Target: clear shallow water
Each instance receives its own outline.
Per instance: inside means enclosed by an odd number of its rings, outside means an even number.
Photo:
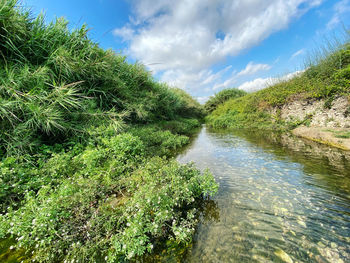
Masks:
[[[233,132],[211,131],[204,127],[192,144],[176,158],[183,163],[194,161],[197,167],[201,169],[210,168],[220,186],[218,194],[211,200],[204,202],[199,224],[192,244],[186,248],[176,247],[148,257],[140,261],[149,262],[293,262],[328,262],[333,263],[350,262],[350,154],[339,150],[293,137],[289,135],[264,132],[238,131]],[[6,240],[0,242],[0,262],[20,262],[24,254],[20,251],[16,255],[8,249],[12,241]]]
[[[317,144],[312,143],[287,135],[280,135],[264,132],[257,133],[245,131],[235,132],[215,132],[203,128],[197,138],[188,149],[176,158],[182,163],[193,161],[199,169],[209,168],[221,186],[213,201],[208,203],[196,232],[193,245],[183,255],[163,255],[163,261],[201,262],[350,262],[350,157],[348,153]]]

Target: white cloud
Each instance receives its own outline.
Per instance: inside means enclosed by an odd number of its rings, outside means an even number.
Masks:
[[[227,56],[237,55],[243,50],[257,44],[275,31],[285,28],[293,17],[299,15],[306,10],[299,5],[313,6],[317,1],[303,0],[253,0],[249,1],[243,0],[233,2],[222,0],[212,1],[208,0],[174,1],[134,0],[135,14],[134,23],[137,23],[135,34],[131,40],[129,51],[132,56],[146,64],[161,63],[150,67],[154,71],[173,69],[187,67],[193,69],[202,69],[222,60]],[[130,37],[130,28],[121,28],[122,34]],[[224,37],[217,37],[217,32],[222,32]]]
[[[334,14],[331,19],[327,24],[327,29],[330,30],[332,29],[341,22],[341,16],[346,13],[350,12],[350,1],[348,0],[343,0],[337,3],[333,6]]]
[[[132,40],[135,32],[131,27],[130,25],[127,25],[121,28],[118,28],[113,30],[113,35],[120,37],[124,40],[122,41],[127,41]]]
[[[160,78],[161,81],[167,83],[171,86],[177,87],[188,91],[189,92],[196,92],[200,93],[202,91],[206,92],[210,92],[213,86],[216,82],[221,81],[223,75],[231,70],[233,66],[228,66],[223,69],[215,73],[211,70],[206,69],[198,71],[199,70],[184,70],[180,69],[168,70],[165,71]],[[236,74],[234,72],[229,74]]]
[[[134,9],[134,13],[128,24],[121,28],[115,29],[113,33],[129,43],[127,53],[137,60],[145,64],[155,73],[159,73],[162,80],[188,90],[209,89],[208,85],[224,87],[231,85],[235,82],[234,76],[222,83],[223,73],[214,73],[209,69],[215,64],[223,61],[229,56],[234,56],[251,47],[256,45],[276,31],[286,28],[291,21],[305,13],[309,9],[320,4],[322,0],[238,0],[234,1],[218,0],[180,0],[176,1],[170,0],[131,0]],[[247,68],[241,72],[241,76],[255,73],[260,70],[268,70],[270,66],[265,64],[248,64]]]
[[[260,71],[265,71],[270,69],[271,67],[270,65],[266,64],[254,64],[253,62],[249,62],[244,70],[240,71],[237,75],[237,76],[252,75]]]
[[[302,73],[304,71],[296,71],[291,73],[290,73],[283,76],[279,78],[271,78],[273,77],[265,78],[258,78],[251,81],[249,81],[245,82],[238,87],[238,89],[244,90],[248,92],[252,92],[260,90],[280,82],[288,80]]]
[[[295,59],[294,58],[301,55],[305,53],[305,49],[301,49],[297,51],[291,56],[290,60],[291,59]]]
[[[224,81],[218,82],[213,86],[213,91],[228,88],[232,88],[235,84],[236,83],[238,78],[244,76],[253,75],[261,71],[265,71],[270,70],[271,66],[267,64],[256,64],[253,62],[249,62],[243,70],[237,73],[235,72],[232,73],[231,76]]]
[[[237,81],[237,77],[238,76],[234,75],[233,76],[220,83],[216,83],[213,87],[214,92],[216,90],[218,90],[228,88],[232,88],[236,82]]]

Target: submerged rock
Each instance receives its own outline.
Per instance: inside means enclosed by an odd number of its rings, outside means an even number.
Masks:
[[[293,261],[291,257],[284,251],[281,249],[279,249],[275,251],[274,254],[280,258],[282,260],[287,263],[293,263]]]

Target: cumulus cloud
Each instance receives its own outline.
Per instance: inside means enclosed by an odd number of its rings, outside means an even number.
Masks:
[[[161,79],[174,84],[178,84],[181,88],[185,87],[191,91],[201,88],[207,88],[208,84],[216,84],[222,82],[222,72],[218,74],[209,70],[212,66],[230,56],[238,55],[244,50],[256,45],[273,33],[287,27],[292,20],[300,16],[313,7],[320,4],[322,0],[238,0],[234,1],[218,0],[193,0],[189,1],[181,0],[177,1],[169,0],[131,0],[134,12],[128,24],[123,27],[114,30],[113,34],[128,42],[127,54],[131,56],[149,67],[153,72],[161,74]],[[248,64],[246,69],[241,72],[241,76],[255,73],[261,70],[268,70],[270,65],[262,64]],[[227,86],[234,83],[234,77],[221,85]]]
[[[121,28],[117,28],[113,30],[113,35],[117,36],[123,39],[123,41],[127,41],[132,40],[135,32],[130,25],[127,25]]]
[[[253,75],[261,71],[265,71],[270,70],[271,66],[267,64],[257,64],[253,62],[249,62],[244,69],[237,73],[235,72],[232,73],[231,76],[223,81],[215,83],[212,90],[214,90],[214,91],[226,88],[232,88],[235,84],[236,83],[238,78],[245,76]]]
[[[245,82],[237,88],[248,92],[252,92],[260,90],[272,85],[276,84],[280,82],[288,80],[302,73],[304,71],[296,71],[291,73],[290,73],[283,76],[279,78],[271,78],[273,77],[267,78],[258,78],[251,81],[249,81]]]
[[[249,62],[244,70],[240,71],[237,75],[237,76],[252,75],[260,71],[265,71],[270,69],[271,67],[270,65],[266,64],[254,64],[253,62]]]

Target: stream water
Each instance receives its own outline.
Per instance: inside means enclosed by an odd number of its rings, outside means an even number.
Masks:
[[[290,135],[265,132],[239,131],[232,132],[212,131],[204,127],[186,150],[178,155],[177,160],[183,163],[193,161],[197,167],[203,170],[209,168],[220,185],[218,193],[212,200],[205,201],[201,210],[200,220],[193,242],[189,247],[169,249],[147,258],[144,262],[282,262],[289,263],[294,262],[341,263],[350,262],[350,153],[346,152],[294,137]],[[8,248],[0,243],[0,251]],[[10,262],[18,262],[15,258]]]
[[[212,202],[206,202],[192,246],[183,254],[163,255],[163,261],[200,262],[328,262],[334,263],[350,262],[350,157],[349,153],[300,139],[290,135],[264,132],[250,132],[246,131],[228,132],[210,131],[204,127],[189,148],[177,158],[182,163],[193,161],[199,169],[210,168],[220,186],[219,191]]]

